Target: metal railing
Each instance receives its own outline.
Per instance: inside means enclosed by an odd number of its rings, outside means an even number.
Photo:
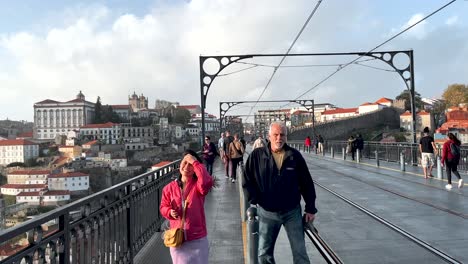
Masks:
[[[180,159],[170,164],[157,170],[148,172],[104,190],[39,216],[14,227],[0,232],[0,245],[15,251],[12,255],[5,258],[0,263],[133,263],[133,258],[151,237],[155,233],[159,231],[163,218],[159,211],[159,207],[162,189],[178,171]],[[20,239],[24,241],[25,233],[27,241],[24,245],[18,247],[17,243]],[[77,211],[81,212],[81,216],[76,219],[70,216]]]
[[[419,151],[419,144],[416,144],[404,142],[389,143],[373,142],[365,142],[364,147],[361,154],[363,158],[370,159],[375,159],[377,150],[379,159],[383,161],[400,163],[401,152],[403,153],[405,162],[408,165],[412,165],[416,166],[421,163],[421,155]],[[332,148],[335,155],[343,155],[343,150],[346,150],[347,142],[345,141],[336,141],[330,140],[324,142],[324,152],[331,152]],[[461,146],[460,152],[461,156],[458,168],[459,171],[468,172],[468,146]],[[290,144],[294,147],[303,150],[304,146],[303,141],[289,141],[288,144]],[[442,149],[442,145],[437,145],[437,153],[440,154]]]

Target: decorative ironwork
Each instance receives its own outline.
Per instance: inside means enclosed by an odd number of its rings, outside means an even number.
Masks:
[[[180,159],[162,168],[140,175],[102,191],[67,205],[63,206],[59,209],[40,215],[34,219],[14,227],[0,231],[0,242],[5,243],[27,234],[29,245],[21,250],[1,261],[1,263],[76,263],[133,263],[133,258],[149,239],[158,231],[163,219],[158,210],[162,188],[170,181],[180,166]],[[58,226],[49,227],[49,230],[43,230],[46,223],[58,220]],[[157,208],[149,211],[148,208]]]
[[[259,102],[263,103],[272,102],[283,102],[296,103],[304,107],[310,113],[312,113],[313,117],[313,130],[315,127],[315,121],[314,104],[314,100],[310,99],[312,100],[273,100],[251,101],[247,101],[225,102],[221,102],[219,103],[220,107],[220,130],[222,130],[224,126],[223,125],[223,120],[225,121],[224,123],[226,124],[225,114],[229,111],[229,109],[233,107],[234,106],[245,103],[255,103]],[[241,115],[236,115],[239,116]]]
[[[207,96],[210,88],[213,82],[220,72],[231,64],[245,59],[257,57],[290,57],[313,56],[333,56],[354,55],[371,57],[383,61],[394,69],[404,81],[407,88],[410,92],[410,96],[412,117],[412,127],[413,141],[416,142],[416,135],[415,131],[416,127],[416,118],[414,96],[415,96],[414,73],[414,69],[413,50],[404,50],[402,51],[390,51],[368,52],[356,52],[334,53],[312,53],[290,54],[250,54],[236,55],[214,56],[199,56],[200,70],[200,82],[201,100],[202,122],[202,139],[205,135],[205,112]],[[409,62],[408,65],[401,68],[397,67],[395,61],[395,57],[401,53],[409,58]],[[213,69],[209,73],[207,69],[210,65],[206,62],[213,61]]]

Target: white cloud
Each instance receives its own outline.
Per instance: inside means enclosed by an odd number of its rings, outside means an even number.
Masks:
[[[446,21],[445,24],[451,26],[449,25],[454,25],[458,23],[458,20],[459,22],[458,16],[451,16],[453,17],[449,17]]]
[[[314,6],[308,0],[298,0],[286,6],[282,0],[232,1],[193,0],[187,3],[181,2],[174,5],[156,6],[141,17],[130,13],[118,15],[111,9],[106,7],[71,9],[66,11],[61,20],[56,20],[44,33],[26,32],[0,36],[0,78],[2,89],[0,118],[25,119],[32,120],[33,103],[49,98],[62,101],[71,100],[81,89],[89,101],[95,101],[99,95],[104,104],[127,104],[127,96],[134,91],[149,97],[151,107],[156,99],[178,101],[183,104],[200,104],[199,71],[199,55],[239,54],[252,53],[281,53],[285,52]],[[375,17],[355,19],[356,15],[362,13],[368,6],[365,1],[350,2],[328,2],[322,5],[298,41],[293,52],[321,52],[360,51],[372,48],[381,41],[380,32],[389,31],[384,21]],[[383,96],[394,97],[403,89],[401,81],[397,75],[361,67],[350,66],[307,95],[303,99],[313,98],[318,103],[327,102],[346,107],[356,106],[365,101],[373,101]],[[207,111],[218,115],[219,101],[233,101],[256,100],[263,89],[272,72],[271,68],[258,67],[215,79],[208,96]],[[281,68],[264,94],[263,100],[292,99],[312,87],[336,68]],[[416,52],[421,57],[427,49],[443,43],[419,42],[433,35],[424,21],[407,33],[415,39],[401,38],[391,43],[391,48],[404,49],[420,47]],[[355,57],[333,57],[287,58],[284,65],[341,63],[349,61]],[[443,64],[449,59],[439,57],[429,65],[422,65],[417,61],[416,74],[424,75],[423,69],[429,71],[438,64]],[[245,61],[277,65],[279,58],[259,58]],[[249,66],[236,64],[228,67],[223,73],[232,72]],[[423,16],[417,13],[404,25],[410,25]],[[425,76],[424,81],[428,83],[436,77]],[[462,47],[458,47],[450,52],[459,52]],[[424,89],[437,89],[429,85]],[[20,99],[23,107],[17,108]],[[376,66],[382,67],[382,63],[376,62]],[[369,23],[373,26],[367,30]]]

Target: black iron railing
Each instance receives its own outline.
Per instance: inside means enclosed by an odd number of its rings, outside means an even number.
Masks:
[[[104,190],[44,214],[14,227],[0,232],[0,246],[7,251],[14,253],[4,258],[0,263],[132,263],[134,257],[155,232],[159,231],[163,218],[160,214],[159,207],[162,189],[178,171],[180,159],[157,170],[148,172]],[[80,212],[76,218],[76,211]]]
[[[361,154],[363,158],[370,159],[375,159],[375,153],[377,150],[380,160],[390,162],[400,162],[400,156],[402,152],[404,155],[405,164],[417,166],[420,163],[421,155],[419,151],[419,144],[416,144],[404,142],[389,143],[373,142],[365,142],[363,150]],[[346,150],[347,142],[345,141],[331,141],[325,141],[324,146],[324,151],[330,153],[332,148],[335,155],[342,155],[343,150]],[[461,146],[461,158],[457,169],[464,172],[468,171],[468,146]],[[291,141],[288,143],[304,151],[304,141]],[[441,154],[442,145],[438,145],[437,153]]]

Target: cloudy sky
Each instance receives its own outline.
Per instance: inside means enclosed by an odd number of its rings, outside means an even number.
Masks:
[[[33,120],[33,103],[48,99],[67,101],[73,99],[81,89],[87,100],[94,103],[99,95],[104,104],[127,104],[128,96],[134,92],[148,96],[150,109],[157,98],[188,104],[200,104],[199,69],[199,55],[218,55],[272,53],[285,53],[317,3],[311,0],[161,0],[115,1],[74,0],[52,1],[52,0],[0,1],[0,119]],[[385,1],[365,0],[324,0],[290,53],[311,53],[368,51],[448,2],[448,0],[389,0]],[[285,67],[279,69],[260,100],[290,100],[307,93],[299,99],[314,99],[316,103],[331,103],[341,107],[352,107],[384,97],[393,98],[405,89],[404,82],[388,65],[379,60],[366,61],[345,68],[314,89],[309,90],[338,68],[337,64],[344,64],[357,58],[353,56],[288,58],[283,62],[283,66],[318,65],[333,65],[317,67]],[[378,50],[414,50],[416,90],[424,97],[439,98],[447,85],[453,83],[468,83],[468,17],[468,0],[459,0]],[[241,101],[258,99],[273,71],[272,67],[260,66],[234,73],[251,66],[244,64],[234,64],[223,70],[220,74],[233,73],[216,78],[208,94],[207,111],[219,115],[219,101]],[[252,58],[244,62],[264,65],[277,65],[281,58]],[[248,114],[251,104],[232,108],[228,114]],[[262,109],[280,106],[260,102],[257,107]],[[400,57],[396,63],[405,65],[406,59]]]

